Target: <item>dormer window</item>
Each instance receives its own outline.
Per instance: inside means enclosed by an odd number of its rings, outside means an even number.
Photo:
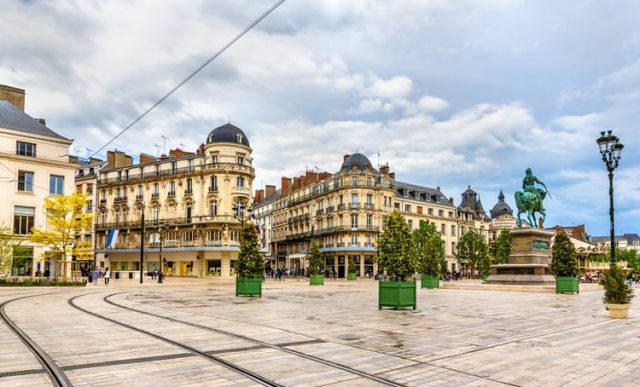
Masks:
[[[241,144],[242,144],[243,139],[243,135],[239,133],[237,135],[236,133],[236,138],[238,143]]]

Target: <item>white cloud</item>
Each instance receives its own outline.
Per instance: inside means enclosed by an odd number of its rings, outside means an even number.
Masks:
[[[411,93],[413,86],[412,80],[405,76],[394,76],[389,79],[374,79],[364,92],[365,95],[389,99],[394,99],[406,97]]]
[[[433,96],[423,96],[418,102],[419,108],[427,112],[437,112],[446,109],[449,105],[447,101],[441,98]]]

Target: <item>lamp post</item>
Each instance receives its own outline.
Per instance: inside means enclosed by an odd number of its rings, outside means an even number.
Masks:
[[[163,243],[164,235],[169,226],[162,223],[159,223],[158,228],[159,238],[159,242],[158,273],[158,283],[161,284],[163,283],[162,264],[162,247]]]
[[[615,246],[614,215],[613,184],[613,173],[619,164],[619,162],[624,144],[619,143],[619,139],[617,136],[613,135],[611,130],[607,131],[602,131],[601,136],[597,139],[597,143],[608,172],[609,181],[610,217],[610,238],[611,248],[610,265],[616,265]]]
[[[140,284],[143,284],[143,269],[144,253],[145,231],[145,207],[143,203],[141,206],[141,232],[140,255]]]

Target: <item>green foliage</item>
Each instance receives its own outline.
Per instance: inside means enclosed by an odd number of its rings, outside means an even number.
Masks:
[[[265,269],[265,264],[263,254],[259,251],[258,242],[258,237],[254,224],[250,222],[244,224],[241,233],[240,251],[238,259],[235,263],[235,269],[238,277],[254,278],[258,277],[262,277]]]
[[[487,242],[480,232],[474,229],[468,229],[461,237],[456,247],[455,256],[460,265],[470,266],[474,270],[478,270],[483,278],[489,274],[490,266],[491,263],[488,251],[488,246]]]
[[[86,280],[79,281],[75,281],[59,280],[44,278],[32,278],[28,277],[26,278],[22,278],[0,279],[0,287],[29,287],[52,286],[86,286]]]
[[[325,268],[325,261],[324,256],[315,242],[311,246],[308,258],[308,271],[309,275],[323,275]]]
[[[493,246],[492,252],[494,263],[499,264],[504,264],[508,263],[508,259],[513,251],[513,242],[510,230],[506,229],[502,229],[498,237]]]
[[[355,259],[349,259],[348,266],[348,272],[351,273],[356,273],[357,271],[357,265],[356,267]]]
[[[405,281],[414,274],[417,268],[417,260],[410,228],[402,215],[399,212],[396,211],[386,216],[386,227],[380,237],[378,263],[380,268],[384,270],[390,276],[392,281]]]
[[[42,230],[32,227],[30,239],[34,243],[50,248],[48,255],[62,255],[64,260],[73,255],[80,259],[85,259],[93,257],[93,252],[91,242],[84,240],[77,240],[77,238],[82,236],[87,231],[91,230],[92,226],[93,215],[89,213],[85,213],[84,209],[87,203],[87,194],[73,193],[69,195],[62,195],[51,198],[45,198],[44,206],[48,225],[51,225],[46,230]]]
[[[418,270],[422,275],[435,276],[439,276],[446,271],[445,246],[444,242],[434,224],[427,222],[421,221],[419,227],[413,231],[413,242],[416,249],[418,264]]]
[[[631,269],[634,273],[640,271],[640,256],[638,256],[637,251],[632,249],[616,249],[616,261],[623,261],[627,262],[627,268]]]
[[[566,232],[561,230],[556,234],[552,249],[552,258],[551,271],[558,277],[577,277],[579,274],[578,262],[574,246]]]
[[[605,291],[604,300],[605,303],[618,304],[629,304],[634,295],[633,290],[626,281],[622,269],[616,265],[612,265],[609,271],[604,284]]]
[[[21,240],[15,237],[11,228],[4,225],[0,225],[0,278],[6,278],[10,276],[13,262],[13,256],[14,248],[21,244]]]

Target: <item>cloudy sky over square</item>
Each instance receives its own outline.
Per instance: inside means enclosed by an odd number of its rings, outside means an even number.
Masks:
[[[608,189],[606,172],[595,142],[601,130],[612,129],[626,146],[615,180],[617,233],[638,232],[636,216],[640,215],[640,161],[637,151],[640,98],[640,3],[588,1],[333,1],[289,0],[159,107],[110,146],[132,154],[156,154],[156,146],[167,135],[167,148],[195,149],[212,129],[229,120],[244,130],[251,141],[257,176],[253,187],[279,183],[281,175],[292,177],[314,167],[333,172],[339,169],[343,155],[360,151],[376,163],[388,163],[399,180],[434,187],[438,186],[459,205],[460,195],[469,185],[478,192],[487,211],[494,205],[501,188],[514,209],[513,192],[519,189],[527,166],[546,183],[554,198],[545,202],[549,215],[545,226],[585,224],[590,235],[605,235],[608,231]],[[8,0],[0,4],[0,83],[27,89],[26,112],[33,116],[46,118],[48,126],[74,141],[73,152],[84,157],[93,153],[275,2],[271,1],[85,1],[69,2]]]

